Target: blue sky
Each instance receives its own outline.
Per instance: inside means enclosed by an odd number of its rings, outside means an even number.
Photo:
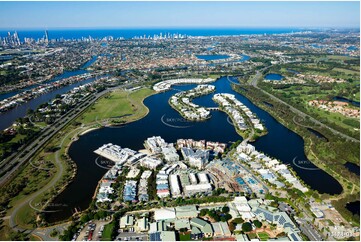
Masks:
[[[9,28],[61,28],[114,27],[122,28],[143,27],[355,27],[359,28],[360,10],[359,2],[0,2],[0,28],[4,29]]]

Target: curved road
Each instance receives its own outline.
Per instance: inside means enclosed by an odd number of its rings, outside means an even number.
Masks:
[[[62,163],[59,157],[60,150],[57,150],[55,156],[56,163],[59,168],[59,169],[54,178],[46,185],[39,190],[29,196],[23,201],[20,204],[16,205],[15,209],[11,212],[9,219],[9,223],[10,227],[17,231],[24,231],[24,229],[18,227],[16,221],[16,216],[20,209],[27,205],[34,199],[38,196],[54,186],[61,178],[63,174],[64,168]],[[61,147],[68,136],[81,128],[77,128],[71,132],[66,135],[62,140],[60,144]],[[31,230],[27,230],[27,232],[31,232]]]
[[[317,120],[310,116],[297,109],[280,99],[260,88],[257,85],[258,80],[261,78],[262,74],[263,71],[271,67],[272,66],[269,66],[257,71],[256,74],[251,81],[251,85],[264,93],[270,97],[270,98],[275,100],[289,107],[291,109],[290,110],[304,118],[308,117],[311,121],[320,126],[328,129],[333,133],[348,140],[350,140],[354,142],[359,142],[361,141],[357,139],[349,136],[334,129]]]
[[[16,216],[20,209],[27,205],[38,196],[54,186],[62,177],[64,169],[63,165],[59,157],[60,151],[59,149],[55,154],[55,159],[56,163],[59,167],[58,171],[54,178],[47,184],[39,190],[30,195],[23,201],[19,204],[16,205],[14,209],[8,217],[9,221],[9,225],[13,230],[23,232],[30,233],[45,240],[56,240],[50,236],[51,231],[56,227],[62,230],[67,226],[67,223],[60,224],[55,226],[51,227],[32,229],[21,228],[16,222]],[[109,92],[119,88],[129,86],[127,85],[123,85],[104,90],[104,91],[95,95],[95,98],[78,110],[74,109],[69,112],[74,112],[74,114],[67,118],[65,123],[64,122],[56,128],[54,127],[50,127],[58,131],[59,131],[68,123],[80,114],[84,110],[97,100],[100,97]],[[12,173],[26,161],[30,159],[35,151],[31,150],[30,154],[28,154],[24,157],[23,162],[21,162],[4,177],[1,177],[0,182],[6,180],[11,177],[10,173]],[[69,135],[76,133],[76,131],[83,129],[85,127],[80,127],[68,133],[62,140],[59,147],[62,147],[65,140]],[[42,139],[43,143],[52,137],[58,132],[54,132],[48,139]],[[42,137],[38,137],[38,141]]]

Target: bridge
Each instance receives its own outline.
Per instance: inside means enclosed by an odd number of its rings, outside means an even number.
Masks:
[[[208,107],[207,110],[212,111],[218,111],[219,109],[219,107]]]

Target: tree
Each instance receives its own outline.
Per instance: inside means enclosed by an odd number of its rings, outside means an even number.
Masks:
[[[83,223],[85,223],[89,221],[90,219],[88,215],[89,214],[85,214],[81,217],[80,221]]]
[[[243,223],[245,221],[241,218],[235,218],[232,222],[232,223],[239,224]]]
[[[224,216],[227,222],[229,220],[232,219],[232,216],[229,214],[227,214]]]
[[[262,226],[262,222],[261,222],[258,220],[254,220],[253,223],[257,228],[261,228]]]
[[[242,231],[244,232],[248,232],[252,231],[252,227],[251,223],[247,222],[245,223],[243,223],[242,226]]]
[[[200,216],[205,216],[209,211],[209,209],[201,209],[200,212]]]
[[[236,227],[234,223],[230,223],[229,226],[230,231],[233,232],[235,230],[235,226]]]
[[[224,206],[223,208],[222,206],[222,213],[229,213],[230,210],[228,206]]]
[[[57,230],[55,229],[53,229],[50,234],[51,237],[54,237],[58,235],[59,234]]]
[[[27,111],[27,115],[33,115],[34,114],[34,110],[32,109],[28,109]]]

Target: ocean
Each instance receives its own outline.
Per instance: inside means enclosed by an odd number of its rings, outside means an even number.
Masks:
[[[136,36],[149,36],[160,35],[161,32],[163,36],[166,34],[178,34],[190,36],[214,36],[231,35],[270,34],[277,34],[297,32],[302,31],[306,31],[306,29],[296,28],[168,28],[146,28],[140,29],[48,29],[49,39],[58,39],[62,38],[67,39],[80,39],[83,37],[101,38],[109,36],[116,38],[122,37],[126,39],[132,38]],[[21,41],[25,38],[31,38],[35,39],[43,38],[45,34],[45,29],[32,30],[10,29],[6,30],[2,29],[0,32],[0,37],[6,37],[10,31],[12,34],[16,30]]]

